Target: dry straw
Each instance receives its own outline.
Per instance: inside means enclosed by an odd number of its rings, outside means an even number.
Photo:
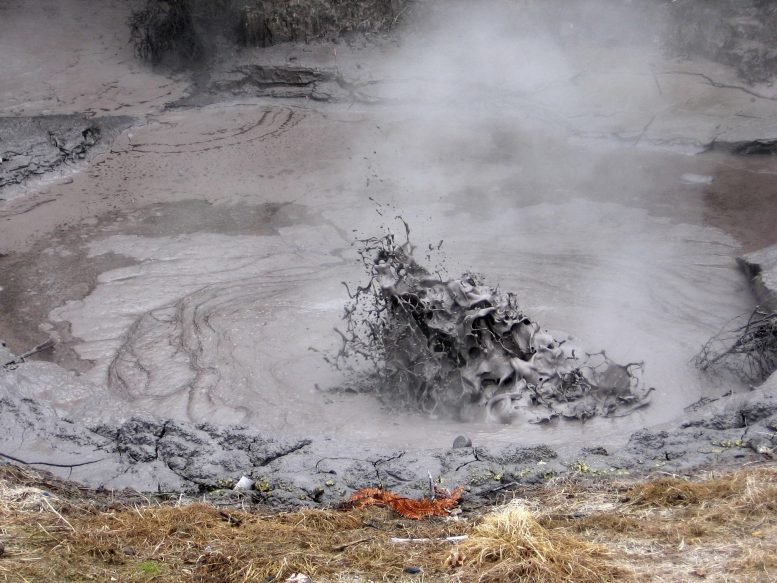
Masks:
[[[624,581],[629,579],[629,573],[623,567],[609,561],[609,552],[601,545],[588,542],[559,529],[548,529],[540,524],[534,514],[519,502],[514,502],[485,516],[473,531],[472,537],[460,547],[465,557],[471,557],[471,565],[478,581],[489,582],[515,581],[556,582],[593,582]]]
[[[518,581],[547,582],[667,581],[740,582],[777,582],[777,465],[770,465],[693,479],[665,476],[644,482],[623,483],[557,479],[541,487],[524,487],[513,493],[514,501],[487,511],[471,510],[458,517],[407,520],[386,507],[371,507],[347,511],[307,510],[285,513],[225,508],[204,504],[156,503],[129,492],[120,494],[90,490],[25,468],[0,465],[0,542],[6,549],[0,560],[0,581],[227,582],[283,581],[294,573],[307,573],[318,583],[330,581],[396,581],[513,583]],[[465,535],[469,537],[457,546],[444,538]],[[405,574],[406,567],[422,570],[418,575]],[[413,544],[391,541],[413,539]]]

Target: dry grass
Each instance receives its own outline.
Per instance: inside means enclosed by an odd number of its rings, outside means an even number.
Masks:
[[[630,572],[608,560],[610,554],[604,546],[591,543],[568,533],[561,529],[548,529],[541,525],[532,513],[522,504],[513,502],[487,515],[474,527],[471,538],[462,545],[461,551],[465,557],[470,556],[474,573],[479,581],[490,582],[527,580],[537,582],[575,582],[580,583],[630,580]]]
[[[278,513],[221,508],[203,504],[159,504],[128,494],[123,497],[85,490],[23,468],[0,466],[0,542],[6,546],[0,561],[0,581],[243,582],[282,581],[295,572],[305,572],[318,581],[481,581],[485,582],[544,581],[777,581],[777,465],[694,480],[669,477],[638,483],[599,482],[591,485],[572,480],[558,480],[541,488],[522,489],[506,505],[458,519],[405,520],[386,508],[372,507],[345,512],[318,510]],[[439,539],[464,533],[470,537],[457,547],[443,541],[395,543],[391,537]],[[404,574],[404,567],[421,567],[422,575]]]
[[[304,572],[320,580],[330,580],[342,574],[367,574],[378,580],[399,578],[407,566],[428,565],[425,571],[433,576],[441,573],[443,554],[452,547],[450,543],[398,544],[390,542],[391,537],[420,537],[436,539],[460,533],[467,524],[440,519],[421,522],[402,519],[386,508],[373,507],[349,512],[306,510],[288,513],[261,513],[201,504],[167,505],[147,503],[126,505],[118,501],[90,504],[89,500],[61,497],[40,486],[29,486],[25,483],[34,473],[15,471],[9,476],[0,474],[0,541],[6,544],[5,558],[0,559],[0,581],[189,581],[206,582],[283,580],[295,572]]]
[[[744,470],[693,480],[676,477],[664,477],[628,486],[583,493],[566,492],[571,497],[564,512],[559,514],[560,505],[551,503],[554,510],[547,513],[543,523],[550,528],[561,528],[571,533],[602,544],[633,567],[640,580],[703,581],[777,581],[777,470],[771,465],[757,469]],[[578,498],[588,507],[577,508]]]

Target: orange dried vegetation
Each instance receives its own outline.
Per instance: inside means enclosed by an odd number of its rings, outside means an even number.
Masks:
[[[355,491],[347,502],[343,504],[342,509],[361,508],[372,505],[380,505],[389,506],[404,517],[416,520],[431,516],[447,516],[452,508],[456,506],[463,493],[464,489],[460,486],[449,492],[441,488],[435,488],[435,498],[427,498],[415,499],[404,497],[390,491],[379,488],[365,488]]]

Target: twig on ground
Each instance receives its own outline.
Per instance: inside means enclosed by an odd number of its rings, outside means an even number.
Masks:
[[[31,349],[14,359],[2,365],[3,369],[14,367],[24,363],[27,358],[41,352],[52,349],[54,347],[55,343],[53,339],[49,338],[49,339]]]
[[[41,497],[43,501],[55,515],[61,519],[71,530],[71,531],[75,532],[76,530],[69,521],[62,516],[51,504],[45,496]]]
[[[51,467],[66,468],[74,468],[89,465],[103,461],[104,458],[73,464],[61,464],[46,462],[28,462],[16,457],[0,452],[0,457],[2,457],[28,466],[39,465]]]
[[[451,536],[442,538],[411,538],[393,537],[389,540],[393,543],[416,543],[439,542],[449,542],[454,543],[463,541],[468,539],[470,535],[459,535],[455,536]]]

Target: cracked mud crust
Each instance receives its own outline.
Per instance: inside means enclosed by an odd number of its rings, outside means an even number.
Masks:
[[[4,197],[4,187],[23,184],[30,179],[66,169],[70,165],[81,162],[83,166],[97,154],[108,150],[114,137],[133,123],[132,117],[91,117],[75,114],[26,117],[0,117],[0,202]]]
[[[116,427],[98,425],[88,428],[58,417],[52,409],[9,389],[14,375],[24,374],[26,365],[0,375],[0,420],[8,433],[25,441],[25,459],[15,459],[41,469],[50,469],[91,486],[115,489],[130,487],[143,491],[209,492],[230,487],[244,474],[256,482],[254,498],[267,504],[284,508],[300,506],[332,506],[356,489],[378,485],[415,498],[428,492],[429,476],[446,487],[464,485],[470,502],[485,501],[495,493],[519,484],[537,484],[562,475],[610,476],[643,475],[658,471],[683,474],[706,467],[732,467],[775,458],[777,442],[777,386],[767,385],[748,394],[725,397],[698,409],[680,424],[636,431],[623,448],[610,451],[592,444],[571,455],[560,455],[548,446],[523,444],[492,446],[475,442],[471,448],[391,450],[355,443],[333,443],[317,437],[281,438],[247,427],[186,423],[134,417]]]

